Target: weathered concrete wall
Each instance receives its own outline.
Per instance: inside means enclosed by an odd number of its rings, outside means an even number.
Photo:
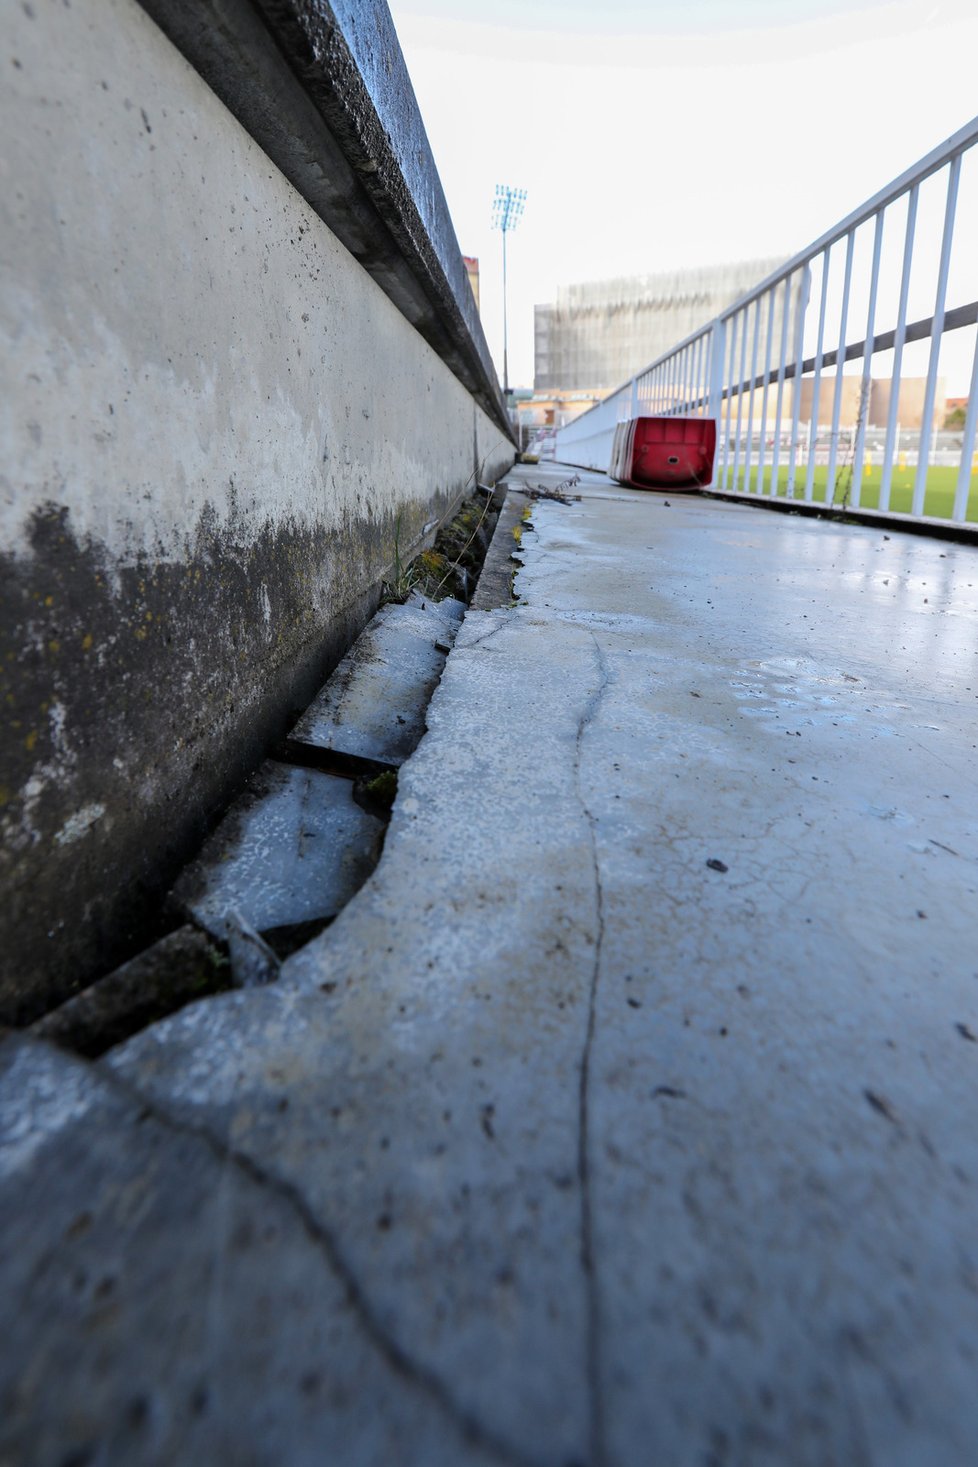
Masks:
[[[145,8],[294,185],[497,421],[507,425],[498,383],[421,118],[385,0],[141,0]]]
[[[0,124],[6,150],[0,205],[4,263],[0,315],[6,374],[0,401],[3,453],[0,469],[0,674],[5,732],[0,802],[3,829],[0,1018],[21,1021],[123,956],[166,882],[246,768],[312,691],[372,608],[383,572],[459,494],[479,464],[489,477],[513,458],[487,379],[474,402],[479,347],[465,383],[360,264],[142,9],[128,0],[69,7],[53,0],[7,8]]]

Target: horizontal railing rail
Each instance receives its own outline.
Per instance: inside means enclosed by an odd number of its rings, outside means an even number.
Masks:
[[[607,470],[616,424],[641,415],[707,415],[718,420],[715,490],[773,496],[934,518],[978,521],[978,226],[978,167],[969,174],[971,216],[959,229],[963,161],[978,141],[978,116],[721,312],[556,435],[555,457],[564,462]],[[968,375],[967,338],[955,338],[956,371],[969,384],[953,423],[946,423],[939,367],[947,338],[972,327],[975,333]],[[921,187],[943,173],[943,195],[936,198],[940,243],[934,261],[918,262],[931,251],[918,245]],[[925,374],[912,384],[905,370],[905,349],[929,341]],[[928,315],[908,321],[912,284],[934,304]],[[886,226],[897,206],[902,229],[891,260],[886,253]],[[874,357],[891,353],[888,377],[873,377]],[[886,295],[891,296],[892,318],[878,329]],[[952,266],[963,262],[954,283],[959,299],[949,302]],[[846,376],[844,366],[862,361],[860,375]]]

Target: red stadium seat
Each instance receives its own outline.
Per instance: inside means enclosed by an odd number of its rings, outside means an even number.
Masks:
[[[619,424],[615,434],[609,476],[618,482],[637,488],[692,490],[708,486],[712,479],[716,440],[716,422],[712,418],[640,417]]]

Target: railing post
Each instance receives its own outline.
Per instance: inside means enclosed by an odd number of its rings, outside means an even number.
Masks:
[[[859,507],[861,499],[861,487],[864,470],[865,443],[871,397],[872,383],[873,348],[875,336],[875,322],[882,242],[885,218],[885,211],[881,209],[876,216],[868,310],[860,394],[860,408],[850,480],[849,501],[852,506]]]
[[[740,315],[741,327],[740,355],[737,377],[738,395],[735,440],[735,448],[733,478],[733,491],[738,492],[742,439],[742,427],[745,379],[747,355],[746,356],[749,324],[749,312],[746,308]]]
[[[770,495],[777,497],[779,493],[778,477],[780,464],[781,447],[782,420],[789,327],[791,315],[791,290],[793,275],[789,275],[785,278],[783,291],[781,332],[775,413],[775,430],[772,451],[771,482]]]
[[[796,313],[794,351],[795,361],[792,394],[793,406],[786,497],[795,498],[795,477],[801,404],[802,370],[804,359],[804,339],[806,315],[811,293],[811,265],[806,265],[802,273]]]
[[[822,280],[811,412],[809,423],[807,468],[804,495],[806,502],[812,502],[813,498],[819,418],[827,297],[832,246],[828,246],[822,258]]]
[[[850,230],[847,239],[839,334],[836,358],[836,373],[824,502],[828,507],[834,503],[836,469],[841,417],[842,396],[844,388],[844,368],[846,357],[848,316],[854,253],[854,232]]]
[[[729,478],[728,473],[732,418],[733,392],[738,334],[739,316],[733,315],[729,322],[729,352],[725,341],[724,354],[724,374],[728,387],[725,405],[725,412],[721,410],[721,416],[724,420],[722,463],[720,471],[720,487],[725,489],[729,487]],[[718,442],[718,458],[720,456]]]
[[[753,449],[754,416],[755,396],[755,385],[757,374],[761,311],[761,297],[758,297],[754,304],[750,381],[750,390],[744,472],[744,492],[751,492],[751,465]]]
[[[976,339],[967,410],[962,442],[962,453],[957,481],[953,512],[953,519],[961,523],[966,520],[973,468],[972,459],[978,426],[978,333]]]
[[[943,234],[931,335],[929,363],[922,414],[918,453],[918,462],[913,492],[911,513],[919,517],[924,512],[935,404],[937,375],[944,327],[946,297],[961,161],[960,153],[952,159],[949,168]]]
[[[903,262],[891,378],[890,396],[878,506],[880,510],[889,510],[894,455],[898,454],[899,438],[898,414],[910,279],[914,247],[919,188],[917,183],[909,190]]]
[[[776,301],[776,286],[772,286],[766,296],[767,316],[761,412],[760,435],[758,450],[757,493],[764,494],[764,470],[766,453],[767,412],[769,396],[773,339],[774,314]]]
[[[709,352],[709,393],[708,416],[716,419],[719,426],[723,397],[723,384],[726,331],[725,321],[718,319],[713,322]]]

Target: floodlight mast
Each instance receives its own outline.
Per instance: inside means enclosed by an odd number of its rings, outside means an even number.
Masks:
[[[497,185],[493,202],[492,224],[502,232],[503,295],[503,319],[504,351],[503,355],[504,381],[503,388],[505,397],[509,396],[508,369],[507,271],[506,241],[508,232],[516,227],[522,215],[526,198],[526,190],[506,185]]]

